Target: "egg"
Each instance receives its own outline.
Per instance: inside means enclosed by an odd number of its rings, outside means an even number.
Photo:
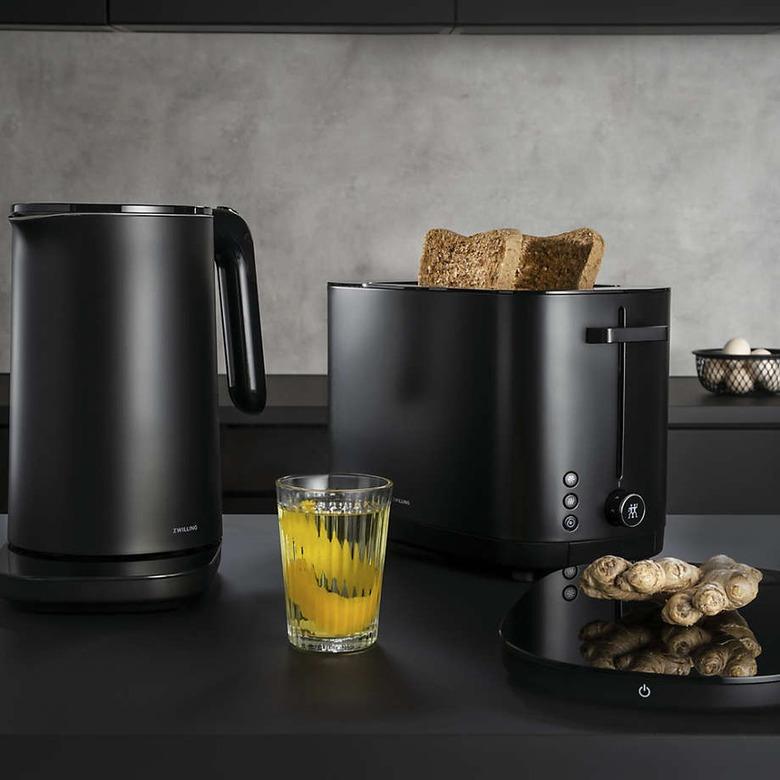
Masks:
[[[738,364],[730,370],[726,377],[725,386],[728,392],[737,395],[744,395],[753,391],[755,385],[753,376],[749,369],[742,365]]]
[[[735,337],[728,340],[724,346],[722,351],[726,354],[735,355],[747,355],[751,354],[751,349],[749,343],[746,339],[739,337]]]
[[[745,361],[748,368],[756,382],[763,385],[762,378],[772,373],[774,369],[772,361],[750,360],[752,361]],[[761,348],[757,348],[751,350],[751,355],[772,355],[768,350]]]
[[[774,393],[780,392],[780,361],[776,358],[771,360],[751,361],[751,369],[755,382],[768,391]],[[752,350],[751,354],[756,355],[773,355],[769,350],[761,348]]]
[[[703,375],[705,380],[717,385],[724,381],[727,371],[726,363],[729,362],[721,359],[708,359],[704,362],[703,371]]]
[[[764,373],[760,380],[761,386],[768,391],[774,393],[780,393],[780,366],[776,363],[773,364],[773,370]]]

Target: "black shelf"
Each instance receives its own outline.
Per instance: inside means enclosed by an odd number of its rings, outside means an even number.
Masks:
[[[715,395],[703,389],[695,377],[671,377],[670,385],[669,427],[673,428],[708,427],[712,428],[751,427],[762,427],[767,428],[780,427],[780,396],[762,396],[741,398],[723,395]]]
[[[623,0],[596,0],[586,3],[579,0],[458,0],[456,32],[469,33],[737,33],[765,33],[780,28],[780,4],[771,0],[676,0],[672,2],[659,2],[655,0],[636,0],[630,3]]]
[[[4,0],[0,5],[0,29],[76,29],[91,30],[96,29],[109,30],[107,0]]]
[[[206,0],[167,0],[163,4],[157,0],[110,0],[109,13],[111,25],[124,30],[279,32],[449,32],[455,23],[455,9],[453,0],[373,0],[369,3],[362,0],[227,0],[216,3]]]
[[[217,4],[206,0],[39,0],[5,0],[0,6],[0,28],[21,29],[77,29],[137,31],[410,33],[505,33],[514,34],[553,33],[766,33],[780,30],[780,4],[772,0],[683,0],[673,2],[609,0],[491,0],[374,0],[225,0]]]

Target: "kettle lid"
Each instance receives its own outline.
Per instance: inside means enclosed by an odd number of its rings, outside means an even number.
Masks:
[[[152,215],[179,215],[212,216],[212,208],[203,206],[175,205],[70,203],[16,203],[11,206],[9,219],[42,217],[66,214],[129,214]]]

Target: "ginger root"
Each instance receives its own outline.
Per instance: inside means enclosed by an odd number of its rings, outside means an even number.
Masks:
[[[670,592],[690,587],[698,582],[700,574],[696,566],[675,558],[663,558],[656,561],[652,560],[640,561],[631,565],[620,577],[624,587],[628,587],[637,593],[652,594],[663,592]]]
[[[595,560],[583,571],[580,582],[582,591],[592,598],[627,601],[666,600],[661,615],[664,621],[673,625],[692,626],[705,616],[711,616],[743,607],[756,597],[762,574],[755,568],[737,562],[725,555],[714,556],[698,567],[675,558],[641,561],[634,563],[617,556],[608,555]]]
[[[632,563],[617,556],[607,555],[596,560],[586,567],[581,576],[581,589],[592,598],[632,601],[648,600],[658,593],[673,592],[688,588],[697,583],[701,575],[698,567],[675,558],[664,558],[657,560],[648,560]]]
[[[666,623],[688,626],[698,622],[703,616],[713,616],[725,611],[735,610],[743,607],[752,601],[757,596],[759,584],[763,576],[760,571],[745,564],[738,563],[724,554],[708,559],[700,568],[701,577],[694,586],[679,591],[670,596],[662,611],[662,618]]]
[[[585,594],[593,598],[631,600],[630,594],[623,598],[623,593],[616,583],[617,578],[631,565],[629,561],[618,556],[606,555],[595,560],[584,569],[580,578],[580,587]]]

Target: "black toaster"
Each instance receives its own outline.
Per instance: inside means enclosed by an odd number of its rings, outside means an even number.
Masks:
[[[446,554],[525,571],[573,567],[609,553],[637,559],[661,550],[665,522],[670,290],[598,286],[592,290],[547,292],[425,288],[413,283],[363,283],[330,283],[328,290],[328,322],[331,470],[379,473],[395,482],[390,528],[392,540]]]

